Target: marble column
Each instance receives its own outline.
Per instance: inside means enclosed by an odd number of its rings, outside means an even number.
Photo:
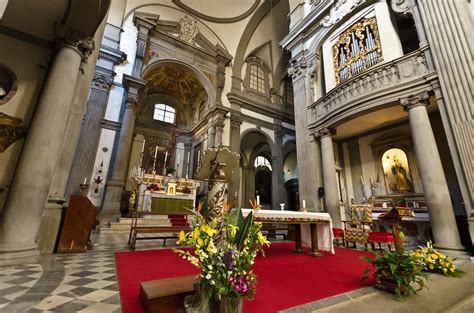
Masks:
[[[235,152],[240,153],[240,126],[243,120],[240,111],[240,107],[239,110],[235,110],[235,109],[231,111],[230,122],[230,142],[231,150]],[[241,183],[238,170],[234,170],[232,174],[232,178],[229,182],[228,189],[230,195],[234,195],[236,191],[239,192]],[[247,208],[245,201],[242,201],[245,202],[240,204]],[[244,199],[244,196],[242,196],[241,199]]]
[[[214,124],[215,134],[215,146],[218,147],[222,145],[222,134],[224,125],[223,121],[218,121]]]
[[[214,126],[210,126],[207,131],[208,135],[207,142],[207,148],[210,149],[214,147],[215,145],[215,131]]]
[[[274,135],[275,141],[276,155],[272,157],[272,201],[273,207],[272,209],[276,210],[280,209],[279,203],[285,203],[286,197],[286,192],[284,187],[283,166],[283,128],[281,125],[281,121],[278,121],[274,128]],[[286,207],[288,208],[288,204]]]
[[[138,105],[140,93],[147,82],[141,79],[124,74],[122,82],[125,88],[125,101],[123,118],[115,153],[115,157],[112,169],[111,179],[107,183],[104,204],[101,214],[101,223],[106,223],[115,217],[119,215],[119,211],[121,198],[126,185],[127,171],[132,145],[136,111]]]
[[[300,207],[302,207],[302,200],[305,200],[307,208],[311,211],[316,211],[318,206],[317,186],[317,174],[316,167],[319,166],[312,157],[312,153],[313,147],[309,144],[311,140],[308,128],[308,115],[307,106],[313,102],[311,87],[311,75],[317,65],[318,61],[316,56],[304,55],[292,60],[291,65],[288,71],[292,78],[294,95],[294,107],[296,134],[297,158],[299,173],[299,183]]]
[[[426,201],[427,203],[435,246],[451,254],[461,253],[464,249],[461,244],[451,201],[439,154],[430,122],[426,107],[428,103],[428,93],[424,93],[400,100],[403,107],[408,113],[412,136],[421,177]]]
[[[15,264],[22,262],[37,262],[38,251],[35,239],[54,174],[54,170],[60,155],[64,133],[74,94],[77,79],[82,60],[87,58],[94,49],[94,43],[91,38],[75,39],[66,38],[58,46],[48,76],[31,122],[29,132],[24,144],[8,196],[5,203],[0,224],[0,265]]]
[[[335,130],[326,128],[321,130],[320,130],[318,134],[320,138],[321,144],[322,165],[323,171],[325,209],[331,216],[334,227],[341,227],[340,203],[339,202],[337,179],[333,146],[332,138],[331,136],[335,134]]]

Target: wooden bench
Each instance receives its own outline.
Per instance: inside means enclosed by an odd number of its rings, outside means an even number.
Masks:
[[[164,245],[166,245],[166,239],[177,238],[180,231],[183,230],[187,232],[191,230],[187,218],[188,214],[180,212],[179,213],[165,212],[141,211],[134,211],[132,217],[129,239],[128,243],[131,250],[135,250],[136,242],[138,240],[143,240],[164,239]],[[162,216],[166,215],[168,219],[170,219],[172,224],[171,226],[164,226],[148,224],[144,225],[138,225],[138,219],[143,216],[148,216],[146,215],[157,216]],[[138,236],[141,234],[164,234],[166,233],[172,233],[173,235],[164,236],[142,237]],[[176,222],[173,226],[173,219],[169,216],[176,216],[176,214],[183,217],[181,222]]]
[[[185,297],[194,293],[194,284],[196,280],[196,275],[190,275],[186,276],[176,277],[143,282],[140,283],[140,302],[145,313],[158,312],[176,312],[181,308],[183,308],[183,302]]]

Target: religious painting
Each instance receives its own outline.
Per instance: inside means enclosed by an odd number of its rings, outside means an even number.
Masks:
[[[397,148],[393,148],[388,150],[383,154],[382,159],[382,164],[385,178],[386,186],[388,193],[394,194],[412,192],[412,182],[411,175],[409,167],[408,160],[406,153],[402,150]]]

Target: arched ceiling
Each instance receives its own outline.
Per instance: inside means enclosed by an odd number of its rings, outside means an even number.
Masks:
[[[164,64],[156,67],[147,73],[144,78],[149,82],[149,89],[148,93],[151,94],[157,93],[164,94],[174,97],[183,103],[192,106],[201,102],[207,98],[207,93],[200,82],[190,70],[183,66],[178,64]]]

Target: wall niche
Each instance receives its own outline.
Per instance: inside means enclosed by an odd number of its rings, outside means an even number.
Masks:
[[[6,66],[0,63],[0,106],[6,103],[16,94],[17,88],[17,80],[16,76],[13,71]]]

